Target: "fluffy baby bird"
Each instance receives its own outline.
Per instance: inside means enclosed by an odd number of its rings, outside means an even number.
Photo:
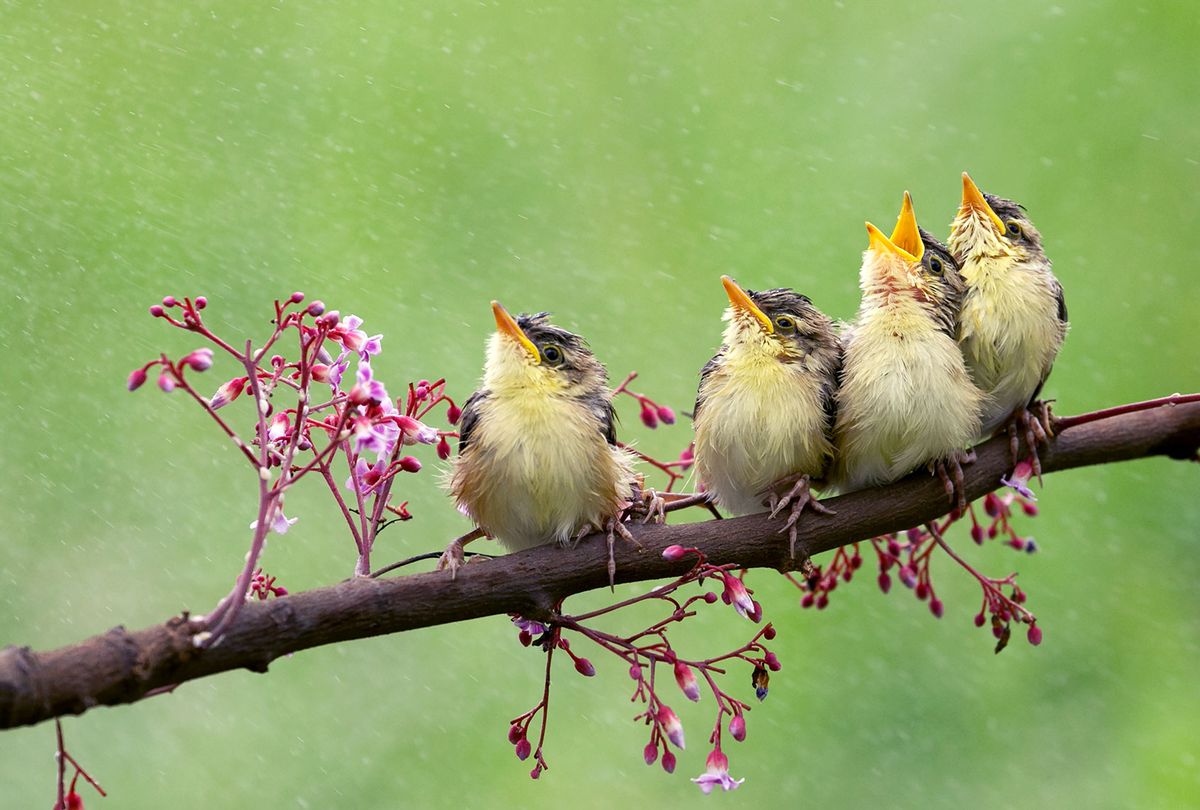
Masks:
[[[449,489],[460,510],[475,521],[478,530],[454,541],[443,556],[441,566],[455,570],[463,559],[462,544],[483,534],[496,538],[511,552],[553,542],[565,544],[597,527],[609,531],[610,557],[614,530],[631,539],[618,517],[633,496],[635,479],[630,455],[616,445],[615,419],[607,385],[607,372],[580,337],[551,324],[546,313],[513,317],[496,301],[491,302],[497,328],[489,342],[481,387],[465,402],[460,425],[459,453],[451,471]]]
[[[790,502],[793,507],[784,528],[789,532],[791,553],[795,555],[796,523],[805,505],[822,512],[829,511],[810,495],[810,482],[824,476],[834,453],[831,438],[836,377],[841,361],[841,349],[831,321],[808,298],[789,289],[746,292],[727,276],[721,277],[730,302],[722,347],[702,370],[694,415],[696,471],[702,489],[735,515],[757,512],[769,501],[773,517]]]
[[[965,510],[961,465],[974,459],[967,449],[979,435],[982,394],[972,382],[956,341],[959,313],[965,286],[957,266],[946,247],[918,227],[910,197],[906,191],[900,218],[890,238],[868,222],[869,246],[864,255],[860,280],[863,296],[857,319],[844,335],[844,366],[837,402],[835,437],[838,456],[836,482],[842,493],[897,480],[923,464],[940,475],[953,504]]]
[[[1047,407],[1041,406],[1039,418],[1030,413],[1068,331],[1067,311],[1061,286],[1042,247],[1042,237],[1017,203],[981,192],[965,171],[961,206],[953,222],[948,245],[960,267],[967,286],[962,308],[959,342],[973,380],[989,397],[984,407],[981,430],[986,437],[1007,424],[1015,462],[1019,447],[1019,434],[1023,434],[1032,455],[1033,469],[1040,474],[1036,443],[1046,441],[1050,430]]]

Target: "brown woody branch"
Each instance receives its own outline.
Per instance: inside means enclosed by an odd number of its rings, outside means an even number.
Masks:
[[[237,668],[263,672],[281,655],[323,645],[504,613],[544,618],[558,599],[607,585],[606,548],[601,537],[592,536],[573,549],[543,547],[462,568],[454,581],[442,571],[388,579],[360,578],[275,600],[246,604],[219,645],[199,650],[186,614],[132,633],[121,626],[77,644],[44,653],[13,645],[0,650],[0,729],[33,724],[64,714],[79,714],[95,706],[131,703],[172,685]],[[1200,402],[1181,403],[1132,412],[1124,409],[1061,421],[1065,427],[1040,456],[1045,472],[1160,455],[1178,459],[1194,458],[1200,443]],[[617,582],[634,582],[680,575],[692,562],[666,562],[659,553],[670,544],[700,547],[712,563],[787,570],[792,567],[785,535],[778,534],[779,524],[760,515],[720,521],[633,528],[644,550],[617,543]],[[800,547],[809,555],[932,520],[948,510],[940,481],[917,474],[887,487],[855,493],[826,501],[837,516],[806,513],[800,523]],[[1011,466],[1007,439],[996,438],[978,447],[978,460],[967,469],[965,488],[968,501],[995,489]]]

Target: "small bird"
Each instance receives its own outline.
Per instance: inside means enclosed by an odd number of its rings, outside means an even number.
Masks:
[[[837,402],[835,433],[838,460],[835,482],[843,493],[899,479],[922,464],[940,476],[953,503],[965,510],[961,465],[975,459],[967,449],[979,435],[980,411],[984,396],[972,382],[956,340],[960,307],[965,285],[954,260],[944,245],[918,227],[909,193],[905,192],[901,214],[890,238],[868,222],[869,246],[864,255],[860,278],[863,297],[856,320],[843,335],[844,364]]]
[[[1041,474],[1036,445],[1051,436],[1048,408],[1043,402],[1037,417],[1031,411],[1068,332],[1067,310],[1062,288],[1043,249],[1041,236],[1018,203],[983,193],[964,171],[961,207],[952,224],[948,245],[960,267],[966,285],[958,341],[976,385],[989,396],[982,415],[981,436],[986,437],[1007,424],[1015,462],[1019,447],[1019,434],[1023,434],[1031,453],[1034,472]]]
[[[465,401],[460,424],[459,452],[450,473],[449,490],[459,509],[475,521],[477,530],[451,543],[438,566],[455,570],[462,561],[464,543],[484,534],[497,539],[511,552],[553,542],[564,545],[596,528],[609,531],[611,575],[613,532],[633,540],[619,520],[623,509],[635,495],[631,455],[617,445],[614,413],[608,390],[606,370],[579,336],[551,324],[546,313],[513,318],[497,301],[491,302],[497,330],[489,340],[481,387]]]
[[[702,368],[694,416],[695,441],[694,452],[698,481],[717,503],[737,515],[758,512],[769,502],[772,518],[790,502],[793,508],[783,529],[789,532],[791,553],[795,555],[796,523],[805,505],[822,512],[830,512],[810,494],[810,485],[823,477],[833,456],[832,431],[836,376],[841,363],[841,348],[831,320],[814,306],[809,298],[786,288],[746,292],[727,276],[721,278],[730,302],[724,317],[728,322],[719,352]]]

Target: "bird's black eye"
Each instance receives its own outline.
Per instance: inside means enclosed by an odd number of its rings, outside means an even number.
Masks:
[[[930,258],[929,265],[930,271],[936,275],[942,275],[944,271],[944,266],[942,260],[935,256]]]
[[[559,347],[553,344],[548,344],[541,347],[541,354],[544,361],[550,364],[557,364],[562,361],[562,353]]]
[[[1006,231],[1009,236],[1015,238],[1021,237],[1023,233],[1021,226],[1016,221],[1010,220],[1006,223]]]
[[[781,331],[789,331],[795,328],[795,322],[790,316],[780,316],[775,319],[776,328]]]

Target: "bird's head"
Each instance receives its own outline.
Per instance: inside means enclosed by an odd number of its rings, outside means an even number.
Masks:
[[[497,330],[489,340],[483,387],[493,390],[508,388],[532,388],[575,396],[606,386],[607,376],[604,367],[595,357],[581,337],[550,323],[548,313],[524,314],[514,319],[496,300],[492,304]]]
[[[897,224],[890,237],[868,222],[869,245],[864,255],[860,281],[864,296],[880,306],[889,307],[915,305],[951,329],[958,316],[965,285],[957,263],[946,246],[918,226],[909,192],[905,192]]]
[[[814,345],[834,341],[832,321],[812,304],[810,299],[790,289],[783,288],[760,291],[744,290],[728,276],[721,276],[730,304],[724,318],[729,321],[723,341],[730,351],[748,350],[772,355],[784,361],[801,358],[814,350]]]
[[[1020,205],[1012,201],[982,192],[965,171],[962,176],[963,187],[961,205],[952,224],[948,245],[959,263],[965,265],[968,261],[983,262],[1006,267],[1022,263],[1045,261],[1041,235],[1034,226]]]

